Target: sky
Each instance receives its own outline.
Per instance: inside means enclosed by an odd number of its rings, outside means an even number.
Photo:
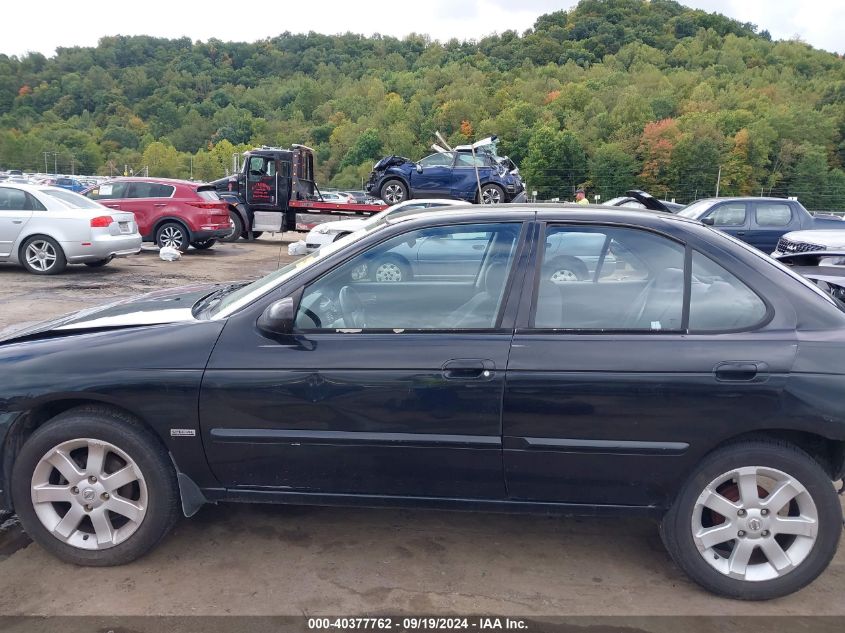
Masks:
[[[94,46],[100,37],[108,35],[148,35],[172,38],[187,36],[194,40],[255,41],[287,31],[333,34],[349,31],[368,35],[376,33],[401,37],[413,32],[430,35],[433,39],[478,39],[486,35],[511,29],[521,32],[531,27],[539,15],[574,6],[575,0],[311,0],[306,2],[279,0],[257,3],[228,0],[148,0],[132,3],[119,3],[112,0],[87,0],[82,3],[52,0],[29,3],[17,0],[0,8],[4,30],[0,43],[0,53],[19,56],[33,50],[51,56],[57,46]],[[789,39],[796,36],[815,47],[845,54],[845,37],[841,34],[845,20],[845,0],[681,0],[682,4],[720,13],[769,31],[775,39]]]

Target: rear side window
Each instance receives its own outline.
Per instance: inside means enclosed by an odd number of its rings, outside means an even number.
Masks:
[[[685,251],[683,246],[664,237],[643,230],[603,227],[552,227],[547,234],[537,297],[534,327],[546,329],[589,330],[644,330],[648,331],[679,330],[682,325]]]
[[[743,226],[746,221],[746,205],[743,203],[727,203],[718,207],[707,216],[713,219],[715,226]]]
[[[791,222],[792,216],[792,212],[790,206],[784,203],[756,203],[755,217],[757,225],[763,227],[782,227],[786,226]]]
[[[110,182],[108,183],[104,183],[99,186],[92,189],[85,194],[88,197],[95,200],[104,199],[119,199],[127,197],[128,182]]]
[[[131,182],[129,189],[128,198],[171,198],[175,190],[173,186],[164,184],[148,182]]]
[[[212,189],[198,189],[196,193],[201,198],[208,201],[218,201],[221,199],[216,190]]]
[[[690,293],[689,331],[725,331],[749,329],[761,323],[767,314],[766,304],[752,290],[729,271],[700,253],[694,252],[692,258],[692,271]]]
[[[79,209],[98,209],[102,208],[100,204],[93,201],[79,194],[70,191],[59,189],[44,189],[43,192],[57,199],[70,208]]]
[[[40,202],[27,192],[14,188],[0,187],[0,211],[45,210],[45,208]]]

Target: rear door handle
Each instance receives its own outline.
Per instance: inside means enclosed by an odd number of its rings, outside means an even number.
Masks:
[[[454,380],[487,380],[492,378],[495,373],[495,364],[493,361],[484,359],[453,359],[446,362],[442,367],[443,376],[447,379]]]
[[[119,203],[104,203],[104,205],[110,208],[117,209],[121,208]]]
[[[763,363],[759,363],[751,361],[730,361],[718,364],[714,369],[714,373],[717,380],[722,381],[751,381],[758,377],[761,373],[765,373],[767,366]]]
[[[154,203],[154,206],[157,207],[165,207],[166,205],[166,203]]]

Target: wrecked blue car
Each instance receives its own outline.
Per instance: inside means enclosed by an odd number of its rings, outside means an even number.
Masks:
[[[366,192],[391,205],[410,199],[427,198],[451,198],[476,203],[492,204],[519,201],[524,197],[524,186],[517,167],[508,157],[501,157],[496,154],[497,137],[491,137],[475,144],[475,155],[469,145],[446,149],[434,145],[436,152],[416,162],[401,156],[387,156],[376,163],[366,185]]]

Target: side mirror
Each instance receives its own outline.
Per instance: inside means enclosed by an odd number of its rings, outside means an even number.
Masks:
[[[715,224],[715,219],[712,217],[706,217],[701,220],[704,225],[710,226],[714,226]]]
[[[257,321],[257,327],[263,332],[272,335],[290,335],[293,333],[294,321],[294,301],[293,297],[286,297],[271,304],[267,307]]]
[[[422,165],[418,164],[416,164],[416,170],[418,174],[419,174],[423,173],[423,169]]]

